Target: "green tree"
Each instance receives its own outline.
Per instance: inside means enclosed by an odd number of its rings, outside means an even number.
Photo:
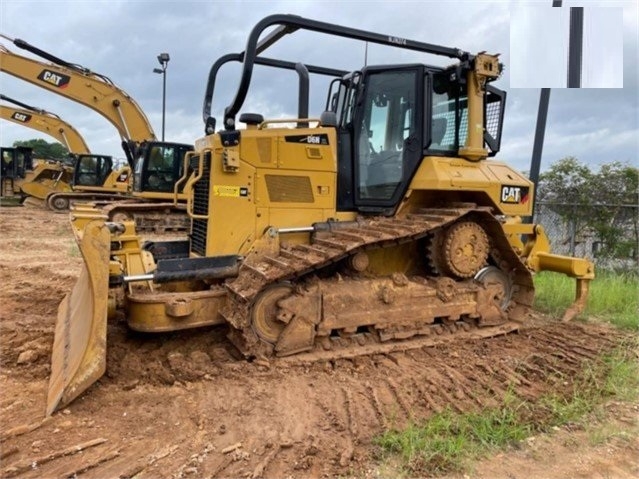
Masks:
[[[623,257],[636,256],[639,248],[639,221],[637,215],[639,204],[639,169],[617,161],[601,165],[597,172],[573,157],[566,157],[555,163],[540,176],[537,195],[537,199],[563,218],[572,230],[572,234],[577,235],[587,232],[592,233],[601,246],[598,254],[605,257]]]
[[[604,247],[599,254],[611,257],[624,257],[637,256],[637,250],[639,246],[639,221],[637,213],[637,206],[639,202],[639,169],[617,162],[602,165],[598,173],[593,179],[593,196],[600,207],[592,209],[591,226]]]
[[[69,155],[68,150],[61,144],[57,142],[48,143],[48,142],[42,139],[30,139],[32,140],[19,141],[15,141],[12,146],[16,147],[20,146],[33,148],[34,158],[39,158],[57,160],[65,160]]]

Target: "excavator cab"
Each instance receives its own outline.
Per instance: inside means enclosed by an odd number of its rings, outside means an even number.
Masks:
[[[73,187],[83,186],[87,187],[91,186],[95,187],[102,186],[112,171],[113,167],[113,162],[112,157],[103,155],[78,155],[76,159],[73,178]]]
[[[139,194],[144,193],[173,193],[175,184],[183,175],[185,153],[193,150],[193,145],[163,142],[144,142],[139,149],[135,164],[133,183],[133,191]],[[181,187],[177,192],[181,194]]]

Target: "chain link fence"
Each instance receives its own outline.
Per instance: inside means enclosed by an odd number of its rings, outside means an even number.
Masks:
[[[600,268],[639,272],[639,205],[580,204],[536,202],[534,222],[543,225],[550,240],[552,253],[589,258]]]

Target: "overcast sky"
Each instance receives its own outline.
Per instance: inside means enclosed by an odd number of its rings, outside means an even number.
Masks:
[[[166,140],[190,143],[203,135],[202,104],[209,68],[220,55],[243,51],[250,29],[265,16],[276,13],[289,13],[351,27],[478,52],[500,53],[507,70],[495,86],[509,91],[500,159],[525,172],[529,167],[540,90],[511,88],[510,21],[522,7],[551,8],[552,1],[466,1],[462,2],[414,1],[301,1],[240,2],[88,1],[61,2],[55,1],[3,0],[0,4],[0,32],[14,38],[20,38],[56,56],[108,76],[138,102],[150,120],[158,138],[161,134],[162,102],[162,77],[152,71],[158,67],[157,54],[168,51]],[[592,165],[618,160],[636,165],[639,148],[638,65],[638,10],[636,1],[563,1],[564,6],[613,7],[623,8],[623,89],[552,89],[542,169],[564,156],[574,156]],[[1,72],[0,93],[57,114],[81,131],[92,151],[123,158],[118,131],[100,115],[83,106]],[[303,31],[281,41],[268,51],[268,56],[350,70],[361,68],[364,60],[364,44]],[[261,67],[254,76],[249,96],[241,111],[260,113],[268,117],[295,117],[297,97],[296,75],[289,73],[278,74]],[[368,64],[415,62],[445,65],[451,61],[371,44],[368,50]],[[212,108],[217,119],[235,95],[240,68],[230,65],[220,75]],[[0,120],[0,142],[4,145],[31,138],[54,139],[33,130]],[[311,116],[318,117],[324,106],[327,83],[311,76]],[[2,45],[24,56],[32,55],[1,39]],[[532,67],[533,74],[543,77],[551,73]]]
[[[510,87],[515,88],[564,88],[567,84],[567,74],[570,21],[570,8],[548,8],[541,5],[519,5],[511,7],[510,28],[511,70]],[[586,6],[583,10],[583,22],[581,84],[581,88],[623,88],[623,7],[596,7]],[[543,71],[542,75],[537,73]]]

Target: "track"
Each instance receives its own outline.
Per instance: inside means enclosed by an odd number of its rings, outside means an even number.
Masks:
[[[338,223],[314,235],[310,245],[282,246],[277,255],[260,254],[256,260],[247,259],[241,267],[239,277],[226,283],[230,299],[222,314],[232,327],[230,339],[247,357],[258,356],[285,355],[302,351],[340,348],[344,350],[347,342],[353,352],[346,355],[362,354],[354,350],[366,345],[365,355],[375,351],[374,343],[390,339],[398,340],[417,335],[438,336],[444,331],[459,337],[488,337],[517,329],[532,304],[533,289],[531,275],[512,250],[497,220],[486,210],[471,204],[461,204],[455,208],[426,209],[402,218],[383,218],[359,219],[356,225]],[[335,264],[360,254],[407,244],[416,246],[434,232],[454,223],[467,220],[475,224],[480,223],[489,234],[492,261],[513,278],[514,292],[507,317],[492,308],[492,292],[478,290],[473,280],[458,283],[443,277],[413,281],[401,274],[385,282],[372,280],[349,280],[334,274],[332,280],[319,279],[303,280],[313,275],[321,275]],[[356,311],[349,312],[348,307],[355,303],[355,310],[377,311],[374,307],[379,301],[374,290],[388,290],[388,298],[382,299],[390,308],[379,307],[379,319],[363,318],[358,320]],[[292,318],[282,332],[278,331],[277,319],[255,319],[267,316],[277,317],[283,314]],[[283,291],[285,280],[292,285],[291,292],[269,292],[269,288],[278,287]],[[426,255],[424,246],[411,253],[411,257]],[[372,334],[352,335],[365,325]],[[379,352],[395,350],[393,346],[380,345]],[[328,334],[339,334],[342,342],[332,341]],[[418,313],[423,315],[430,307],[432,316],[419,318]],[[428,339],[427,344],[441,343],[441,339]],[[449,316],[453,319],[444,319],[444,326],[435,320]],[[335,311],[326,312],[331,303],[332,297]],[[288,306],[282,306],[282,298],[287,298]],[[262,342],[258,336],[273,338]],[[315,303],[321,312],[313,312]],[[352,291],[351,298],[342,291]],[[332,314],[337,320],[325,319]],[[276,303],[279,313],[273,313]]]

